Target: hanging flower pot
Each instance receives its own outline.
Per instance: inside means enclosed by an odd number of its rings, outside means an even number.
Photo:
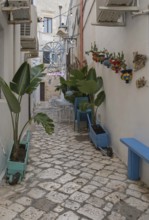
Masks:
[[[124,79],[126,83],[130,83],[130,82],[132,79],[132,69],[126,69],[121,71],[122,75],[121,73],[121,78],[123,81]]]
[[[111,69],[115,71],[115,73],[118,73],[121,69],[121,62],[120,61],[116,59],[115,60],[111,59],[113,60],[110,60],[111,65]]]
[[[95,62],[99,62],[98,56],[98,52],[92,52],[92,58]]]
[[[111,63],[109,59],[110,58],[106,58],[103,62],[103,65],[107,67],[108,68],[112,67],[111,66]]]

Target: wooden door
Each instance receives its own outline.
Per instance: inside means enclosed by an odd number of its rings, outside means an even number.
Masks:
[[[46,83],[42,82],[40,84],[40,101],[45,101],[45,84]]]

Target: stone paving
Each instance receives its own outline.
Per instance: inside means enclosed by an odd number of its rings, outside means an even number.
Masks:
[[[73,130],[73,125],[64,123],[58,124],[57,122],[54,135],[48,136],[39,125],[32,134],[30,149],[29,161],[25,178],[21,183],[13,186],[8,185],[3,179],[0,186],[0,220],[90,220],[137,220],[149,220],[149,188],[139,181],[131,181],[127,179],[127,167],[115,156],[111,158],[102,155],[100,151],[96,149],[88,139],[88,135],[84,132],[78,133]]]

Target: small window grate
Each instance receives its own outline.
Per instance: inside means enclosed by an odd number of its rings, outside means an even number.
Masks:
[[[30,34],[31,30],[31,24],[25,23],[27,24],[21,24],[21,36],[30,36],[31,32]]]

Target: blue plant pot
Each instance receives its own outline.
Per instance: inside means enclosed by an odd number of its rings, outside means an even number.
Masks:
[[[26,156],[24,162],[14,161],[13,161],[10,159],[12,150],[10,152],[7,162],[7,167],[6,176],[8,180],[8,181],[11,185],[12,181],[13,183],[14,175],[18,174],[19,175],[19,179],[18,182],[22,181],[22,180],[24,177],[27,165],[28,160],[29,150],[30,135],[30,131],[27,131],[26,140],[24,140],[19,144],[23,145],[26,151]]]
[[[100,128],[101,132],[100,134],[97,134],[93,128],[93,127],[90,121],[89,117],[88,116],[89,128],[89,136],[91,140],[96,147],[96,148],[100,148],[98,149],[102,148],[105,149],[103,148],[108,148],[110,143],[110,140],[108,132],[99,124],[97,126]]]

